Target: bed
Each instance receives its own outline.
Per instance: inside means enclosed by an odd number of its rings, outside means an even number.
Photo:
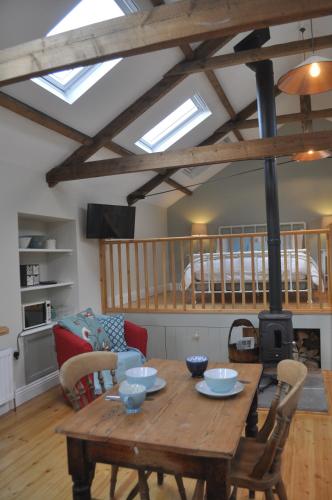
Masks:
[[[269,270],[266,232],[266,225],[258,225],[228,226],[219,226],[219,234],[223,235],[223,244],[222,251],[197,253],[189,256],[184,271],[183,285],[186,291],[193,287],[195,294],[210,293],[257,293],[269,291]],[[280,223],[281,230],[285,232],[281,238],[281,257],[282,289],[288,293],[308,292],[307,297],[314,290],[324,291],[324,257],[320,254],[318,265],[310,250],[308,254],[303,233],[306,228],[304,222]],[[299,231],[293,235],[289,233]]]
[[[268,287],[268,255],[267,251],[263,252],[257,250],[252,253],[247,251],[243,253],[241,258],[241,252],[223,252],[221,260],[220,253],[213,253],[211,258],[211,253],[202,253],[202,259],[200,254],[193,254],[193,273],[191,261],[185,268],[184,273],[185,289],[189,289],[192,284],[192,274],[193,274],[195,289],[200,293],[202,286],[201,280],[203,276],[203,289],[210,292],[213,284],[215,292],[222,291],[232,291],[232,286],[236,292],[248,291],[252,292],[254,286],[256,292],[263,290],[264,277]],[[307,290],[310,286],[313,288],[319,286],[319,270],[316,262],[311,256],[307,259],[307,253],[306,249],[298,249],[297,252],[292,249],[286,249],[286,260],[283,249],[281,252],[281,264],[283,288],[285,288],[285,269],[287,273],[288,291],[295,291],[298,280],[300,290]],[[312,281],[309,286],[308,277]],[[310,276],[307,275],[310,268]],[[223,271],[221,275],[221,266]]]

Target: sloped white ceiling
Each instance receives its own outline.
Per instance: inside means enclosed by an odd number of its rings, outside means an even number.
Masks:
[[[175,48],[125,59],[71,106],[30,81],[23,82],[3,88],[4,92],[89,135],[93,135],[162,78],[169,69],[183,58],[181,49]],[[211,116],[174,145],[171,149],[180,149],[197,145],[206,138],[229,117],[204,74],[196,74],[190,76],[117,136],[114,141],[137,154],[143,153],[134,144],[145,132],[194,93],[200,94],[213,112]],[[0,1],[0,49],[43,36],[69,11],[77,4],[78,0],[4,0]],[[23,126],[17,126],[17,132],[11,127],[11,138],[16,133],[27,149],[29,143],[41,151],[49,148],[48,160],[40,164],[41,173],[45,173],[52,167],[64,160],[79,145],[50,131],[40,132],[40,127],[34,124],[32,128],[26,128],[27,120],[19,118]],[[236,112],[254,100],[256,95],[254,73],[243,65],[217,70],[216,75]],[[116,186],[124,197],[156,174],[152,173],[131,174],[84,181],[73,181],[93,184],[94,189],[99,186]],[[299,39],[299,27],[303,25],[307,28],[306,37],[310,35],[309,21],[271,27],[271,39],[267,45]],[[282,114],[299,111],[299,99],[295,96],[288,96],[283,94],[276,99],[277,113]],[[283,74],[302,60],[302,55],[274,59],[275,82]],[[186,185],[206,180],[226,166],[220,165],[208,168],[192,180],[182,172],[178,172],[174,178]],[[148,198],[150,203],[169,206],[184,195],[176,191]],[[314,20],[314,36],[331,34],[332,16]],[[332,107],[332,92],[312,97],[313,110]],[[217,54],[233,52],[233,46],[247,34],[241,33],[230,42]],[[245,139],[258,137],[258,129],[242,130]],[[101,150],[94,158],[113,157],[109,150]],[[332,49],[319,51],[320,55],[332,58]],[[27,161],[27,168],[34,168],[36,161],[32,156]],[[154,192],[168,191],[170,187],[166,184],[162,184]],[[7,119],[11,113],[1,109],[0,120]],[[148,0],[141,0],[136,3],[146,8],[150,5]],[[231,140],[237,140],[230,133]],[[7,126],[2,124],[3,132]],[[8,157],[13,153],[8,150]]]

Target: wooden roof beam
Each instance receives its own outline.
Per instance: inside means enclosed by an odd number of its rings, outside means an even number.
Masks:
[[[312,47],[312,39],[308,39],[278,44],[271,46],[248,50],[211,57],[193,61],[185,61],[181,62],[166,74],[172,76],[184,74],[188,75],[199,72],[205,72],[208,70],[215,70],[232,66],[244,64],[270,59],[298,54],[302,54],[303,52],[310,51]],[[314,40],[314,44],[315,50],[325,49],[332,47],[332,34],[327,36],[317,37]]]
[[[214,165],[245,160],[254,160],[264,158],[284,156],[310,149],[316,150],[329,149],[332,143],[332,131],[322,131],[303,134],[298,134],[230,143],[217,144],[210,146],[203,146],[184,150],[133,156],[126,158],[118,158],[76,164],[56,172],[47,174],[47,181],[51,187],[59,182],[71,180],[83,179],[113,175],[142,172],[146,171],[194,167],[205,165]]]
[[[275,2],[266,0],[186,0],[155,7],[155,8],[87,26],[56,35],[35,40],[2,50],[0,54],[0,85],[6,85],[51,73],[55,71],[93,64],[120,57],[125,57],[176,46],[186,43],[233,35],[243,31],[318,17],[331,14],[332,0],[291,0],[279,0]]]
[[[300,122],[306,119],[310,119],[314,120],[317,119],[332,118],[332,108],[326,108],[328,109],[314,110],[308,113],[301,113],[303,112],[295,113],[291,113],[277,116],[277,123],[278,125],[296,122]],[[233,122],[235,123],[232,125],[238,129],[246,129],[259,128],[258,119],[248,119],[246,120]]]

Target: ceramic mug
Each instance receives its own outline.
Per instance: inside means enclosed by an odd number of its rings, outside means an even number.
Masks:
[[[146,390],[145,386],[138,384],[131,384],[124,380],[119,387],[119,393],[121,400],[125,406],[125,410],[127,414],[133,414],[141,412],[141,406],[145,399],[146,395]]]

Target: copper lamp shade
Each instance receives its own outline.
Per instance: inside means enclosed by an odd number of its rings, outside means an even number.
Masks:
[[[320,150],[316,151],[312,150],[310,150],[306,152],[301,152],[297,153],[292,156],[292,159],[299,162],[306,162],[324,159],[329,157],[331,154],[331,152],[326,150]]]
[[[301,95],[311,95],[326,92],[332,89],[332,60],[314,55],[304,60],[300,65],[299,65],[282,76],[279,80],[277,85],[280,90],[288,94]]]

